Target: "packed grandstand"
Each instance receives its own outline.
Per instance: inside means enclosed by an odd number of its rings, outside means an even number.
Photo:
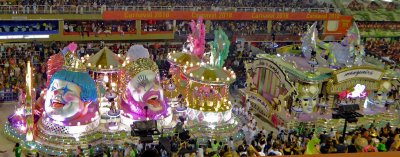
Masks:
[[[1,123],[4,128],[4,135],[0,137],[19,144],[13,150],[24,149],[23,154],[34,156],[101,156],[114,157],[161,156],[165,157],[186,156],[209,157],[252,156],[271,156],[317,154],[374,152],[400,152],[400,92],[400,2],[395,0],[209,0],[18,0],[0,0],[0,106],[13,104],[13,114]],[[78,84],[81,103],[93,107],[79,112],[81,118],[72,117],[71,108],[56,115],[53,109],[67,104],[58,100],[47,100],[46,96],[53,94],[54,82],[61,84],[70,81],[63,91],[73,91]],[[150,143],[134,128],[140,126],[138,122],[154,121],[162,134],[152,134]],[[139,93],[142,86],[145,92],[161,90],[161,95],[153,96],[146,101],[141,98],[136,100],[135,92]],[[351,115],[363,115],[347,118],[337,112],[350,113],[342,106],[355,104],[357,109],[351,109]],[[81,77],[93,82],[93,89],[82,84],[75,79]],[[59,71],[75,73],[77,78],[60,77]],[[86,88],[94,90],[96,96],[89,101],[88,93],[81,94]],[[138,106],[142,100],[146,104],[144,109],[124,106]],[[166,100],[156,102],[163,94]],[[143,82],[156,82],[148,87]],[[0,147],[0,154],[9,147]],[[156,104],[166,107],[158,110]],[[146,113],[137,113],[139,109]],[[7,149],[4,153],[13,152]]]

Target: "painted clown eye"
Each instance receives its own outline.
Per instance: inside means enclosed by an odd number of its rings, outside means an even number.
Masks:
[[[146,75],[140,75],[138,78],[137,83],[141,86],[145,87],[149,82],[149,81]]]

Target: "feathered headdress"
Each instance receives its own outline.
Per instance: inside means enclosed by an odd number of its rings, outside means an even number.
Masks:
[[[46,86],[48,86],[50,85],[50,81],[54,73],[56,73],[58,71],[63,69],[64,61],[64,56],[60,53],[56,54],[55,54],[50,57],[47,63],[48,68],[47,69],[47,81]]]

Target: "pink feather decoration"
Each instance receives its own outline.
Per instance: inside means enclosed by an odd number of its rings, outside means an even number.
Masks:
[[[59,54],[52,55],[49,59],[47,63],[48,68],[47,69],[47,81],[46,86],[48,87],[53,74],[60,70],[62,70],[64,62],[64,57],[62,53],[57,53]]]
[[[68,47],[69,51],[74,52],[75,52],[75,51],[77,48],[77,44],[73,42],[69,44]]]
[[[194,40],[192,41],[194,46],[193,50],[193,54],[202,59],[205,49],[205,37],[206,33],[205,30],[205,26],[203,22],[203,18],[201,17],[200,16],[196,23],[193,19],[192,22],[190,24],[192,32],[192,33],[189,38],[191,37]]]

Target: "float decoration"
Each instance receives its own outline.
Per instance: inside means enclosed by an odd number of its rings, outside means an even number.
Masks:
[[[211,42],[212,49],[211,50],[210,65],[214,67],[217,67],[222,68],[224,64],[225,60],[228,56],[230,44],[228,37],[221,27],[214,31],[214,40],[215,41]]]
[[[87,61],[85,63],[88,68],[95,71],[104,71],[102,72],[111,71],[118,71],[121,66],[123,61],[121,60],[119,56],[115,54],[109,49],[105,47],[95,54],[89,57]]]
[[[175,87],[172,93],[176,91],[181,93],[175,110],[179,113],[184,113],[188,120],[187,123],[188,128],[195,137],[206,138],[218,136],[224,136],[228,137],[238,133],[238,119],[231,113],[232,105],[230,101],[229,90],[230,83],[234,82],[236,78],[235,72],[223,66],[224,62],[228,55],[230,43],[225,33],[220,29],[215,32],[216,37],[214,41],[210,43],[213,46],[210,58],[205,58],[204,53],[205,42],[198,40],[198,36],[202,36],[202,19],[200,18],[198,23],[192,22],[191,24],[192,34],[188,36],[188,42],[184,44],[182,52],[171,52],[168,57],[168,61],[173,65],[170,71],[173,75],[171,79],[166,81],[163,89],[169,89],[169,87]],[[181,83],[186,85],[181,86]]]
[[[140,58],[135,61],[127,63],[122,70],[122,92],[121,109],[126,120],[121,122],[130,125],[133,120],[143,120],[150,119],[155,120],[162,119],[167,116],[167,112],[168,106],[166,97],[164,98],[162,87],[160,83],[159,72],[157,64],[152,60],[148,58]]]
[[[348,30],[346,38],[341,42],[324,42],[318,39],[318,34],[316,28],[316,23],[314,23],[302,38],[302,55],[295,52],[291,52],[288,48],[282,53],[275,55],[258,54],[256,60],[248,63],[250,66],[246,68],[249,75],[247,77],[247,91],[242,91],[242,96],[249,96],[251,91],[258,91],[249,100],[254,103],[255,110],[259,111],[260,115],[266,113],[277,113],[281,111],[273,109],[273,112],[264,112],[270,108],[268,102],[285,108],[281,113],[277,114],[281,124],[287,128],[301,124],[307,123],[308,127],[314,127],[318,129],[328,129],[332,126],[336,128],[343,126],[343,121],[332,119],[332,114],[339,105],[359,104],[360,108],[360,113],[366,116],[363,118],[359,118],[358,125],[362,124],[369,125],[373,118],[382,119],[386,119],[381,124],[389,122],[393,125],[398,125],[400,122],[393,119],[398,119],[398,114],[396,110],[395,102],[392,97],[396,86],[391,85],[400,76],[378,58],[370,56],[366,56],[362,46],[358,29],[355,24]],[[294,91],[294,94],[288,94],[283,87],[287,87],[287,85],[282,86],[282,82],[277,81],[281,78],[286,78],[290,82],[297,82],[289,91]],[[314,72],[310,73],[311,69],[315,68],[310,64],[310,60],[314,62],[317,67]],[[264,101],[256,101],[261,97],[267,99]],[[298,47],[290,44],[290,48],[296,48]],[[282,69],[283,73],[279,73],[278,69]],[[284,99],[279,99],[280,96],[285,96]],[[273,69],[271,65],[278,65]],[[254,90],[252,84],[256,85]],[[269,115],[263,115],[268,118]],[[266,62],[270,60],[274,62]],[[354,126],[350,124],[350,128]]]
[[[147,49],[142,45],[134,45],[130,47],[127,53],[127,57],[129,60],[130,61],[134,61],[140,58],[150,58],[150,55],[148,49]]]
[[[35,96],[31,85],[27,84],[27,88],[25,92],[21,92],[19,105],[14,114],[10,116],[4,128],[5,135],[14,141],[21,143],[24,148],[37,150],[45,154],[49,154],[59,156],[63,156],[70,150],[74,149],[79,145],[86,149],[86,144],[91,143],[94,148],[99,148],[100,145],[99,140],[103,144],[120,144],[137,140],[130,137],[127,133],[130,129],[130,124],[126,125],[118,121],[124,118],[117,117],[113,119],[105,118],[99,115],[99,102],[102,97],[99,97],[96,87],[96,83],[92,77],[99,78],[101,74],[106,74],[110,75],[109,80],[114,91],[119,88],[113,85],[120,85],[119,67],[111,71],[102,69],[98,69],[90,75],[86,72],[85,59],[89,59],[89,56],[79,59],[73,52],[74,47],[66,47],[62,53],[51,56],[48,62],[48,90],[42,91],[41,96],[37,101],[32,101]],[[32,83],[32,69],[28,67],[27,83]],[[119,101],[119,93],[114,93],[118,95],[115,101],[115,106],[120,105]],[[112,77],[110,73],[114,74],[118,77]],[[117,55],[111,55],[112,59]],[[111,123],[116,121],[117,119],[118,123]],[[101,55],[106,57],[108,55]],[[106,123],[101,125],[99,123]],[[31,107],[26,106],[31,105]]]
[[[203,22],[203,18],[201,17],[199,17],[196,23],[193,19],[192,21],[190,24],[190,25],[192,32],[189,36],[188,38],[191,44],[192,46],[193,44],[193,50],[192,54],[196,56],[201,59],[202,59],[204,54],[205,48],[205,43],[206,45],[205,38],[206,34],[205,29],[205,25]]]
[[[337,66],[341,67],[344,66],[359,65],[358,66],[363,64],[362,58],[365,54],[363,46],[361,45],[360,34],[356,23],[353,23],[353,25],[348,31],[347,36],[340,43],[336,42],[332,42],[328,43],[324,42],[318,38],[318,35],[316,27],[316,22],[307,31],[302,38],[302,46],[303,54],[307,59],[311,59],[311,52],[315,50],[316,54],[315,57],[318,63],[323,66]],[[327,60],[322,57],[328,56]],[[352,60],[353,56],[356,59]]]
[[[200,59],[197,57],[188,53],[180,52],[173,51],[173,52],[168,54],[168,61],[174,65],[178,66],[179,67],[184,67],[184,66],[188,67],[199,66],[200,62]]]

